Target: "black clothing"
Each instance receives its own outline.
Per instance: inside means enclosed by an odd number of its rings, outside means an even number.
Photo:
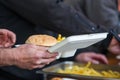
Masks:
[[[98,25],[103,25],[103,28],[104,26],[107,30],[105,31],[109,31],[111,29],[117,28],[119,31],[120,24],[119,19],[118,15],[119,16],[117,5],[117,0],[65,0],[65,4],[66,3],[73,6],[76,10],[82,12],[86,17],[88,19],[94,23]],[[106,51],[107,50],[103,50],[104,48],[106,49],[106,47],[103,47],[102,45],[102,47],[97,44],[93,45],[87,48],[81,49],[76,53],[80,52],[79,53],[83,52],[87,52],[91,51],[89,52],[93,51],[91,52],[95,51],[93,52],[104,53],[105,55]],[[102,31],[100,32],[105,32],[103,31]]]
[[[28,37],[33,34],[48,34],[56,36],[57,33],[59,33],[66,36],[83,34],[92,33],[97,33],[109,31],[110,27],[109,29],[101,25],[96,25],[94,24],[85,17],[82,13],[81,9],[80,8],[78,12],[73,6],[71,6],[63,1],[65,0],[57,1],[59,0],[0,0],[0,28],[5,28],[10,30],[16,33],[17,39],[16,45],[17,44],[23,44]],[[6,67],[1,67],[1,70],[16,76],[22,78],[26,80],[42,80],[41,76],[34,73],[39,69],[31,70],[31,71],[18,68],[19,67],[12,66],[8,66]],[[58,62],[61,62],[63,60],[58,60]],[[10,78],[7,79],[10,80]],[[11,79],[13,80],[12,77]],[[17,80],[19,80],[18,78]],[[20,80],[22,80],[21,78]]]

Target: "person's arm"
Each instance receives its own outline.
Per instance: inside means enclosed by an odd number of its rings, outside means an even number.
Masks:
[[[71,6],[67,4],[62,1],[56,0],[21,0],[23,1],[19,0],[0,0],[0,4],[1,3],[12,10],[13,10],[13,12],[17,13],[21,16],[35,24],[44,26],[45,27],[49,29],[58,33],[61,33],[67,35],[67,36],[77,34],[90,33],[101,32],[101,31],[105,32],[106,30],[105,28],[94,24],[90,21],[79,11],[78,11]]]
[[[12,51],[11,47],[10,49],[0,48],[0,66],[11,66],[12,65],[14,60],[12,58],[13,56],[11,51]]]
[[[80,3],[84,4],[83,3],[85,4],[83,5],[85,9],[84,9],[86,17],[93,22],[97,24],[101,24],[105,26],[105,28],[109,29],[113,29],[116,31],[114,32],[120,33],[119,24],[119,19],[118,15],[120,14],[118,14],[117,3],[116,4],[117,0],[83,0],[85,1]],[[78,53],[89,52],[94,52],[99,53],[97,52],[105,54],[109,51],[108,50],[107,48],[112,38],[112,36],[108,38],[102,42],[96,44],[86,48],[79,50]]]
[[[56,59],[57,53],[50,54],[47,50],[49,48],[41,46],[37,46],[29,44],[26,44],[22,45],[16,48],[0,48],[0,66],[16,66],[23,69],[31,69],[29,70],[37,68],[41,68],[50,63]]]
[[[81,3],[83,3],[86,5],[82,5],[86,8],[84,9],[85,11],[85,15],[86,15],[88,19],[97,24],[101,24],[105,26],[105,28],[109,29],[113,29],[116,30],[117,34],[118,33],[120,32],[119,27],[119,19],[118,15],[119,15],[118,13],[116,0],[83,0],[85,1]],[[84,49],[81,49],[81,52],[90,51],[95,50],[93,51],[98,52],[105,53],[106,51],[105,47],[98,47],[102,45],[100,44],[96,44],[98,45],[94,45]],[[108,42],[107,40],[106,44]],[[103,43],[102,46],[104,45]]]

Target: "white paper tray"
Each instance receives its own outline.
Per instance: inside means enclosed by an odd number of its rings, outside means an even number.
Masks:
[[[96,33],[94,34],[90,34],[80,35],[76,35],[68,37],[64,40],[49,48],[48,51],[53,52],[59,52],[60,53],[58,58],[61,57],[69,57],[73,56],[76,51],[76,49],[85,48],[102,40],[106,38],[108,33]]]

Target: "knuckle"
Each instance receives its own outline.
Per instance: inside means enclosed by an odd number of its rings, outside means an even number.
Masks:
[[[42,57],[41,53],[35,53],[34,56],[36,58],[41,58]]]
[[[33,63],[37,64],[41,64],[41,62],[42,61],[38,60]]]
[[[30,70],[31,68],[31,70],[37,68],[36,66],[31,66]]]

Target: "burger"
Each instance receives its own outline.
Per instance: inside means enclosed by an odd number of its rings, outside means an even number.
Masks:
[[[32,35],[29,37],[28,38],[25,42],[26,43],[38,45],[43,46],[52,46],[56,44],[58,42],[56,38],[52,36],[48,35],[45,35],[39,34],[37,35]]]

